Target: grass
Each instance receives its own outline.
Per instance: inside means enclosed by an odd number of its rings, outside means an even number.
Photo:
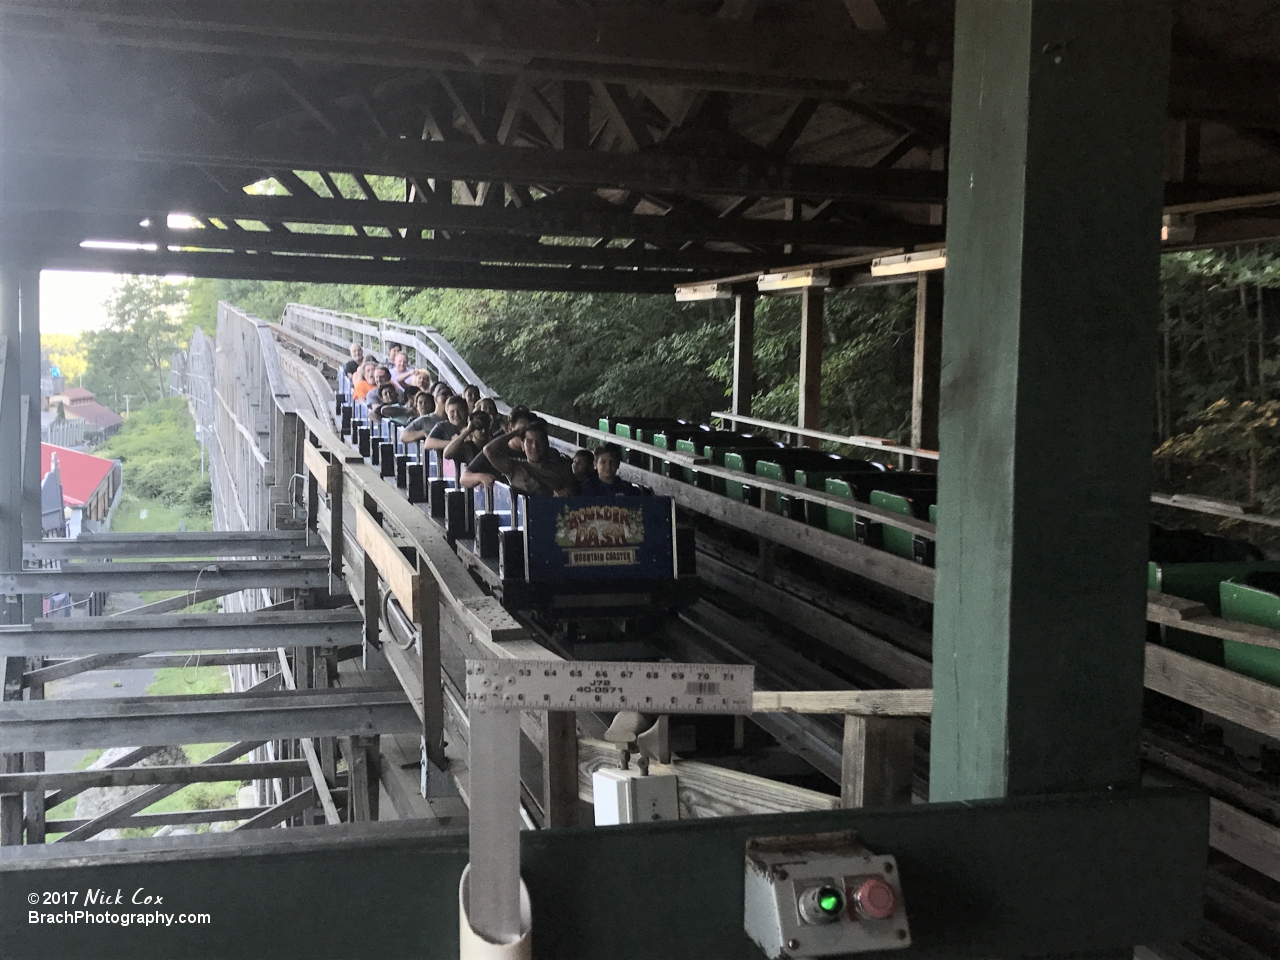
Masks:
[[[192,653],[189,665],[178,668],[161,668],[156,671],[156,680],[147,686],[146,691],[148,696],[169,696],[223,693],[230,691],[230,680],[228,668],[224,666],[210,667],[199,667],[197,655]]]
[[[185,520],[187,531],[207,531],[212,529],[212,517],[207,515],[191,517],[178,508],[167,507],[158,499],[141,499],[125,493],[112,519],[112,532],[125,533],[148,532],[176,532]],[[176,596],[185,591],[141,591],[140,596],[143,604],[150,603]],[[218,612],[217,601],[205,601],[186,609],[184,613],[207,613]],[[211,559],[183,557],[170,559],[174,560]],[[164,562],[163,557],[149,562]],[[144,509],[147,514],[145,518],[140,516]]]
[[[112,520],[112,532],[124,533],[147,532],[177,532],[184,521],[187,531],[207,531],[212,529],[212,519],[210,515],[191,516],[178,507],[169,507],[157,499],[138,498],[126,492],[122,495]],[[147,517],[140,516],[145,509]]]

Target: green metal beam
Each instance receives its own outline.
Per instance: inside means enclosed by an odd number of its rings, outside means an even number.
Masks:
[[[1155,333],[1158,317],[1162,147],[1169,61],[1170,5],[1162,0],[958,0],[941,408],[931,785],[932,799],[949,800],[1110,788],[1137,783],[1142,694],[1145,586]]]
[[[533,907],[533,956],[582,960],[759,960],[760,953],[743,934],[744,854],[748,838],[853,829],[870,849],[897,856],[914,944],[893,954],[903,960],[1008,957],[1128,948],[1140,943],[1173,942],[1193,931],[1199,920],[1207,850],[1207,800],[1190,792],[1150,790],[1114,794],[684,821],[616,827],[540,831],[522,834],[522,864]],[[393,823],[267,831],[249,840],[220,835],[32,847],[0,855],[0,954],[9,960],[88,956],[134,960],[258,955],[279,958],[457,958],[458,879],[467,859],[466,830],[442,830],[437,820]],[[138,890],[165,897],[161,912],[209,912],[209,924],[153,927],[29,923],[29,912],[58,912],[69,908],[27,905],[30,894],[44,891],[122,890],[125,902]],[[335,917],[317,937],[317,915]]]

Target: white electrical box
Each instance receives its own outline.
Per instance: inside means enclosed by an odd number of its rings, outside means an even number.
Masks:
[[[908,948],[912,944],[901,881],[894,856],[872,854],[850,834],[759,838],[749,841],[746,854],[744,920],[745,931],[770,960],[797,960]]]
[[[679,819],[678,779],[674,772],[654,763],[646,776],[637,769],[608,768],[595,771],[592,777],[596,826]]]

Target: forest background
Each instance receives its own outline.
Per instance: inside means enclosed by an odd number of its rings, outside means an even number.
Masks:
[[[507,400],[586,423],[606,414],[679,416],[705,422],[711,410],[728,406],[733,322],[731,301],[677,304],[672,297],[505,292],[209,280],[174,283],[145,277],[124,280],[108,306],[109,326],[79,338],[48,338],[45,350],[71,380],[77,377],[106,404],[123,411],[126,393],[134,405],[155,402],[167,394],[169,357],[186,344],[195,325],[214,331],[218,300],[226,300],[262,318],[276,320],[290,301],[436,327],[454,343],[481,377]],[[1242,501],[1270,514],[1280,509],[1280,244],[1255,248],[1166,254],[1162,262],[1162,297],[1152,430],[1157,489]],[[837,433],[869,435],[908,441],[916,287],[910,284],[833,293],[827,297],[823,367],[823,429]],[[796,422],[799,352],[798,298],[778,297],[757,301],[755,416],[783,422]]]

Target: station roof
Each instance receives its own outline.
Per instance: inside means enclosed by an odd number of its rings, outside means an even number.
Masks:
[[[953,3],[948,0],[698,0],[524,2],[223,0],[177,5],[144,0],[0,0],[0,106],[5,133],[0,160],[0,208],[7,230],[46,267],[294,280],[535,289],[669,292],[678,284],[941,243],[947,176]],[[1176,8],[1166,180],[1173,243],[1233,243],[1280,234],[1280,11],[1267,0],[1178,0]]]
[[[47,475],[52,467],[53,456],[57,456],[62,488],[63,500],[66,505],[78,507],[88,503],[108,479],[118,462],[56,445],[41,443],[41,477]]]

